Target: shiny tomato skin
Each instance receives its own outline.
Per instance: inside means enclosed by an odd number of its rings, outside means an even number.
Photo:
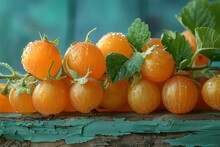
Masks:
[[[76,83],[72,85],[69,92],[70,96],[70,99],[71,103],[76,110],[82,113],[88,113],[92,110],[98,107],[101,103],[103,99],[104,93],[104,91],[102,87],[98,81],[93,78],[89,78],[88,82],[87,82],[84,84]]]
[[[145,59],[144,63],[141,68],[141,70],[143,74],[143,76],[147,78],[152,81],[157,82],[162,82],[168,79],[173,73],[174,65],[174,61],[172,57],[168,52],[164,50],[159,48],[154,48],[151,53],[145,57]]]
[[[213,77],[206,81],[202,88],[202,93],[203,99],[207,105],[214,109],[219,110],[220,110],[220,89],[219,91],[220,87],[220,78],[216,76]]]
[[[131,86],[128,91],[128,103],[131,108],[137,113],[142,114],[148,114],[155,110],[159,105],[161,101],[161,94],[159,89],[157,85],[154,83],[144,78],[138,82],[132,85]]]
[[[69,96],[67,95],[69,94],[68,89],[61,81],[57,80],[46,80],[39,83],[34,90],[32,95],[33,99],[33,103],[38,112],[44,115],[52,115],[61,113],[63,111],[67,104]]]
[[[197,102],[198,98],[198,93],[197,88],[195,84],[192,79],[189,78],[184,76],[174,76],[165,82],[165,83],[162,90],[162,100],[164,105],[169,112],[176,114],[182,114],[190,112],[195,106]]]

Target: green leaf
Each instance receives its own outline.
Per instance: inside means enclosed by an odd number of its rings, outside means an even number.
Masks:
[[[140,18],[135,19],[134,21],[128,29],[128,33],[126,35],[127,38],[129,43],[133,46],[135,50],[140,52],[143,50],[141,50],[142,48],[150,38],[151,34],[149,31],[149,29],[148,25],[143,22],[142,22]]]
[[[190,30],[194,35],[195,33],[195,28],[200,27],[208,27],[212,28],[215,27],[215,16],[213,16],[210,10],[209,5],[207,1],[208,0],[194,0],[190,2],[184,7],[183,7],[182,11],[180,14],[176,15],[177,20],[182,24],[185,29]]]
[[[124,56],[120,54],[114,53],[109,54],[106,58],[107,73],[110,78],[111,81],[114,82],[118,81],[119,80],[126,79],[130,77],[135,75],[138,71],[139,72],[144,61],[143,54],[138,52],[134,52],[136,53],[133,53],[130,59],[129,59]]]
[[[215,1],[211,3],[210,2],[210,7],[209,5],[211,13],[214,17],[215,15],[216,20],[215,18],[216,23],[215,27],[216,31],[220,32],[220,21],[219,17],[220,11],[220,1]]]
[[[113,81],[117,81],[116,76],[117,78],[117,75],[121,68],[125,63],[125,62],[129,60],[129,59],[124,56],[121,54],[113,53],[111,53],[107,55],[106,58],[106,71],[109,76],[110,80]]]
[[[178,32],[167,31],[169,30],[165,31],[164,32],[162,35],[162,43],[165,47],[167,52],[168,51],[171,54],[175,62],[177,70],[181,70],[188,67],[188,66],[191,61],[192,55],[192,49],[191,49],[189,44],[188,41],[186,41],[185,37]]]
[[[218,33],[215,29],[203,27],[200,27],[195,29],[195,35],[198,47],[197,48],[197,52],[200,53],[204,55],[213,61],[220,61],[220,33]]]

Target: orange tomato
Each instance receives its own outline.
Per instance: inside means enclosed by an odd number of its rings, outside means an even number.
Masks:
[[[100,105],[103,99],[104,93],[104,91],[102,87],[97,80],[93,79],[94,78],[90,78],[87,80],[89,81],[84,84],[77,83],[73,84],[70,90],[70,99],[73,106],[76,110],[82,113],[87,113],[96,108]]]
[[[212,108],[206,104],[202,96],[202,92],[201,94],[202,89],[200,88],[198,88],[198,100],[196,105],[193,109],[193,110],[198,111],[211,110]]]
[[[132,112],[133,111],[131,107],[130,107],[128,103],[126,103],[123,107],[115,111],[120,112]]]
[[[163,104],[162,99],[159,105],[155,111],[157,112],[158,111],[162,111],[166,110],[165,106]],[[164,84],[166,81],[157,83],[156,84],[159,88],[161,93],[162,93],[162,89]]]
[[[100,106],[109,110],[117,110],[121,108],[127,104],[127,98],[128,88],[130,84],[126,81],[124,80],[122,80],[115,83],[111,83],[111,81],[108,86],[105,90],[104,93],[104,97],[102,101]]]
[[[190,46],[193,50],[192,49],[193,54],[196,50],[197,48],[197,43],[195,38],[191,32],[189,31],[185,31],[180,34],[183,35],[188,42],[189,42]]]
[[[132,85],[131,86],[128,91],[128,103],[131,108],[137,113],[142,114],[147,114],[155,110],[159,105],[161,101],[161,94],[159,89],[157,85],[154,83],[144,78]]]
[[[72,78],[68,76],[66,76],[66,77],[59,80],[65,85],[68,90],[68,93],[71,87],[71,82]],[[68,112],[75,112],[76,111],[71,103],[70,98],[70,96],[68,96],[67,100],[67,104],[63,111]]]
[[[64,63],[63,61],[64,68],[68,75],[70,76],[70,75],[67,69],[66,64],[67,63],[70,69],[76,71],[81,77],[85,76],[88,70],[88,68],[91,72],[90,77],[92,78],[99,79],[104,73],[106,69],[105,63],[105,59],[100,50],[93,44],[86,42],[79,42],[70,46],[66,52],[64,56]]]
[[[10,105],[9,98],[4,95],[1,93],[0,94],[0,112],[4,112],[2,113],[8,112],[6,113],[16,112],[16,110]],[[6,84],[0,84],[0,88],[3,88],[5,85]]]
[[[146,50],[154,45],[158,45],[157,48],[164,49],[164,47],[160,39],[158,38],[151,38],[144,46],[142,49],[143,52],[146,51]]]
[[[16,94],[16,89],[11,89],[10,93],[9,94],[9,101],[12,107],[16,110],[17,110],[18,113],[24,114],[28,114],[36,112],[36,110],[33,104],[32,97],[30,94],[24,93],[23,93],[19,95]]]
[[[143,76],[155,82],[162,82],[168,79],[173,73],[174,65],[174,61],[171,55],[166,51],[162,49],[156,48],[152,50],[151,54],[147,55],[145,59],[144,63],[141,68],[141,70],[143,74]]]
[[[189,43],[191,48],[193,49],[192,51],[194,54],[197,49],[197,43],[195,38],[192,34],[192,33],[188,31],[184,31],[183,33],[182,31],[182,34]],[[195,66],[199,66],[207,64],[209,61],[209,59],[205,56],[201,54],[199,54],[196,56],[195,63],[194,62]]]
[[[198,98],[197,88],[194,82],[190,78],[183,76],[176,76],[172,77],[168,80],[165,83],[162,90],[162,99],[163,103],[167,110],[175,114],[183,114],[191,111],[195,106],[197,102]]]
[[[196,57],[195,62],[195,66],[201,66],[207,64],[209,61],[209,59],[205,56],[201,54],[198,54]]]
[[[98,41],[96,45],[98,46],[98,47],[102,52],[105,58],[109,53],[111,53],[112,52],[121,54],[128,58],[130,58],[133,51],[133,50],[128,41],[127,40],[126,36],[121,33],[112,32],[105,35]]]
[[[31,42],[25,47],[21,57],[22,59],[22,64],[26,72],[31,74],[37,77],[37,78],[44,79],[47,77],[49,68],[52,66],[51,70],[50,71],[51,76],[56,76],[60,69],[62,65],[62,58],[61,54],[54,44],[44,41],[34,41],[36,42]],[[52,64],[53,62],[53,66]]]
[[[203,99],[202,94],[202,88],[204,84],[208,79],[204,78],[202,80],[201,78],[198,82],[201,84],[199,85],[201,86],[197,87],[198,93],[198,100],[196,105],[193,109],[193,110],[198,111],[211,110],[212,108],[207,105]]]
[[[67,103],[67,104],[63,111],[68,112],[76,112],[76,111],[72,104],[71,105],[71,101],[69,97]]]
[[[70,76],[66,75],[64,76],[66,77],[60,78],[62,79],[58,80],[68,87],[71,87],[71,81],[73,80]]]
[[[206,81],[202,88],[202,93],[203,99],[207,105],[214,109],[219,110],[220,110],[220,93],[219,89],[220,85],[220,78],[216,76],[213,76],[213,77]]]
[[[33,92],[33,103],[38,112],[44,115],[58,114],[63,111],[67,104],[69,96],[68,88],[60,81],[58,80],[47,80],[39,83],[36,87]]]

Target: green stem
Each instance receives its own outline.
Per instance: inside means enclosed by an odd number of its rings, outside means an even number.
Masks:
[[[98,28],[95,28],[91,30],[87,33],[85,41],[86,42],[90,43],[91,42],[90,35],[90,34],[96,30]]]
[[[4,63],[0,62],[0,66],[2,66],[8,69],[12,74],[10,75],[6,75],[0,74],[0,79],[19,79],[25,76],[25,75],[20,74],[17,72],[10,66],[6,63]]]
[[[80,78],[72,80],[76,83],[84,84],[88,82],[89,74],[90,76],[91,72],[89,68],[88,69],[86,75]]]
[[[191,59],[191,61],[189,65],[190,68],[191,66],[191,69],[194,65],[196,58],[197,54],[199,53],[198,48],[195,53],[193,55]]]
[[[11,81],[12,80],[8,80],[5,86],[3,86],[5,87],[1,89],[0,92],[1,93],[6,96],[8,97],[9,93],[9,85]]]

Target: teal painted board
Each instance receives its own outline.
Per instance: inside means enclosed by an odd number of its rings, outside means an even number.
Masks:
[[[172,133],[187,133],[183,137],[175,138],[170,138],[164,139],[164,142],[177,146],[179,145],[186,146],[218,146],[220,143],[220,116],[218,112],[213,112],[209,113],[195,113],[184,115],[175,115],[167,113],[159,113],[148,115],[140,115],[132,113],[101,113],[97,115],[92,114],[86,115],[78,114],[70,113],[64,117],[61,115],[52,118],[42,117],[38,114],[32,116],[34,117],[28,116],[7,115],[7,120],[5,114],[0,116],[1,121],[0,126],[0,133],[4,138],[21,141],[21,142],[27,140],[33,142],[54,142],[64,140],[66,144],[84,143],[93,139],[98,135],[116,137],[133,134],[158,134],[163,133],[167,134]]]

